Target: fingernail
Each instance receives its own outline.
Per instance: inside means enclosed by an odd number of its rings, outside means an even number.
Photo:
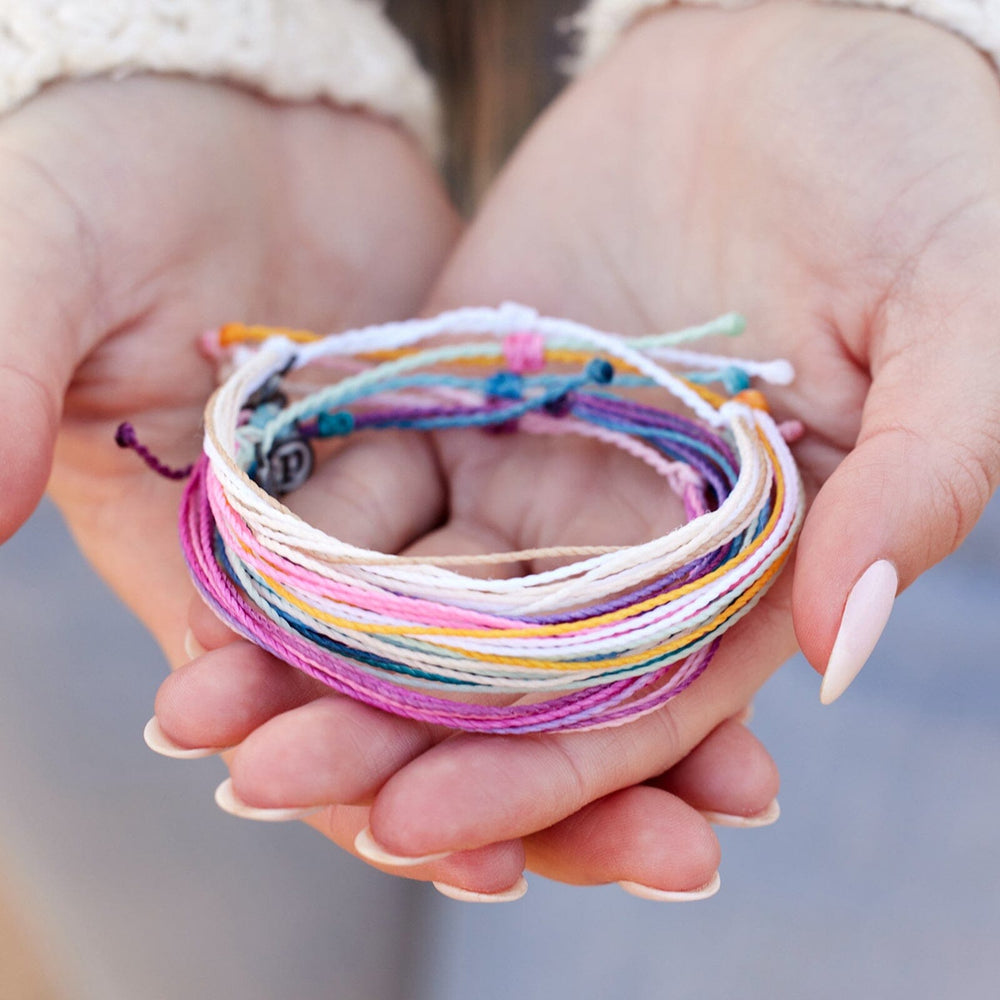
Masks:
[[[198,641],[189,627],[185,635],[183,645],[184,650],[189,659],[192,660],[208,652]]]
[[[360,856],[375,864],[397,867],[412,867],[440,860],[449,857],[453,852],[443,852],[420,856],[403,856],[394,854],[388,851],[375,840],[369,827],[365,827],[355,838],[354,845],[355,849]]]
[[[226,748],[207,747],[197,748],[186,748],[177,744],[164,733],[155,715],[146,725],[143,731],[143,738],[148,748],[165,757],[176,759],[194,759],[211,757],[220,753]]]
[[[747,816],[707,810],[702,811],[702,815],[712,824],[735,828],[755,828],[769,826],[776,822],[780,816],[780,807],[776,798],[761,812]]]
[[[238,798],[232,788],[232,779],[228,778],[215,790],[215,802],[223,811],[239,818],[265,822],[286,822],[307,817],[320,811],[323,807],[317,806],[290,808],[263,808],[250,806]]]
[[[754,705],[751,701],[743,710],[743,711],[734,716],[734,720],[744,725],[748,725],[754,717],[755,711]]]
[[[721,879],[717,871],[710,881],[705,885],[698,889],[687,891],[671,891],[657,889],[630,881],[619,881],[619,886],[628,893],[639,898],[662,902],[692,902],[709,898],[717,893],[721,885]]]
[[[869,658],[886,625],[892,609],[898,587],[898,577],[895,567],[888,560],[879,560],[870,566],[854,585],[848,597],[840,625],[821,685],[820,698],[823,705],[830,705],[839,698],[853,681]]]
[[[436,882],[431,883],[437,891],[449,898],[459,901],[481,903],[500,903],[516,901],[524,896],[528,889],[527,880],[521,875],[518,880],[509,889],[496,893],[487,893],[477,892],[450,885],[446,883]]]

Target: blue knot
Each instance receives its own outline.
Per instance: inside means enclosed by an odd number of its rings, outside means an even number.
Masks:
[[[349,435],[354,429],[355,421],[353,414],[348,411],[338,411],[333,413],[325,412],[319,414],[317,420],[317,431],[320,437],[324,438]]]
[[[498,371],[488,379],[485,386],[486,395],[495,398],[516,400],[522,398],[523,388],[523,379],[519,374],[507,371]]]
[[[745,370],[736,366],[728,366],[720,372],[720,379],[729,394],[735,394],[750,388],[751,384],[750,378]]]
[[[615,373],[614,367],[610,362],[605,359],[594,357],[588,363],[586,369],[586,375],[589,381],[599,384],[605,385],[611,382]]]

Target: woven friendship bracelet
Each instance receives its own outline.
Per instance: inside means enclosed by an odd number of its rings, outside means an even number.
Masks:
[[[696,353],[678,345],[701,336],[740,332],[743,322],[733,315],[681,333],[627,340],[509,303],[497,309],[475,308],[328,336],[233,325],[218,331],[216,347],[233,348],[238,364],[206,408],[204,453],[193,469],[180,512],[181,541],[195,584],[215,612],[236,632],[340,692],[395,714],[462,730],[507,733],[577,730],[622,724],[655,709],[687,687],[708,666],[723,633],[750,611],[779,573],[803,517],[803,495],[793,457],[751,378],[785,385],[793,375],[787,362],[754,362]],[[649,465],[682,500],[688,521],[663,537],[632,546],[580,546],[466,556],[408,557],[367,550],[325,534],[296,516],[279,498],[307,481],[317,441],[386,428],[500,430],[554,436],[571,433],[597,439]],[[558,559],[557,567],[512,579],[464,576],[461,566]],[[690,417],[636,401],[621,392],[638,387],[662,391],[664,404],[683,404]],[[319,367],[331,383],[303,394],[297,370]]]

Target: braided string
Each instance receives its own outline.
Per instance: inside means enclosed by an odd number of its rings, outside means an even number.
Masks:
[[[677,334],[629,340],[507,303],[498,309],[467,309],[320,338],[307,332],[230,325],[218,332],[218,347],[237,351],[239,364],[206,407],[204,455],[196,464],[181,505],[183,551],[202,596],[232,629],[338,691],[398,715],[469,731],[511,733],[577,730],[623,724],[657,708],[691,684],[710,662],[723,634],[754,607],[781,570],[802,520],[804,499],[795,463],[752,378],[786,385],[792,374],[787,362],[753,362],[697,353],[677,345],[707,334],[738,334],[743,322],[732,315]],[[633,546],[557,546],[481,555],[399,556],[353,546],[302,521],[279,500],[309,473],[315,441],[390,428],[418,431],[452,428],[591,438],[620,449],[653,469],[683,504],[687,522],[666,535]],[[558,559],[555,567],[512,579],[467,576],[459,567]],[[290,373],[310,366],[342,375],[289,403]],[[666,403],[680,402],[694,417],[636,401],[627,391],[639,387],[660,391]]]

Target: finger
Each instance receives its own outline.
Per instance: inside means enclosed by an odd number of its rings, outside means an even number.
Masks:
[[[0,445],[0,542],[13,534],[37,505],[49,476],[64,394],[76,364],[90,343],[97,296],[96,277],[87,263],[93,261],[93,248],[86,245],[86,233],[71,201],[40,168],[12,155],[0,155],[0,324],[0,395],[4,408],[4,431]]]
[[[155,714],[164,735],[177,746],[190,749],[231,747],[239,744],[257,728],[275,716],[307,703],[326,692],[326,688],[303,673],[281,663],[263,650],[242,639],[202,655],[165,678],[156,697]]]
[[[157,731],[146,741],[161,752],[176,755],[199,749],[236,746],[273,718],[276,724],[264,728],[238,756],[239,791],[251,801],[265,803],[276,797],[287,805],[354,801],[372,792],[394,770],[440,738],[431,728],[331,696],[328,688],[237,637],[199,597],[191,602],[188,657],[193,661],[161,685],[156,704]],[[402,510],[394,516],[388,507],[381,519],[368,517],[369,505],[331,500],[325,511],[356,544],[373,544],[388,534],[401,538],[409,534],[412,512]],[[406,550],[410,553],[486,552],[498,540],[488,529],[456,520],[425,535]],[[325,704],[301,717],[274,718],[325,695]],[[325,474],[338,479],[340,467],[362,452],[333,458]],[[318,751],[326,766],[308,767],[303,763]],[[408,467],[390,461],[389,467],[406,472]],[[344,787],[341,779],[349,775],[353,784]]]
[[[382,872],[404,878],[433,882],[438,891],[455,899],[473,902],[502,902],[513,901],[522,896],[526,888],[522,875],[525,862],[523,845],[518,841],[494,844],[474,851],[462,852],[421,864],[412,864],[410,859],[399,859],[403,864],[397,864],[391,855],[379,855],[378,849],[364,833],[368,830],[369,808],[361,806],[335,806],[325,810],[309,822],[328,838]],[[364,846],[365,854],[358,850],[359,844]]]
[[[381,843],[400,855],[421,855],[443,850],[469,849],[494,840],[524,836],[552,826],[598,798],[666,771],[690,752],[719,723],[740,711],[762,682],[795,650],[788,610],[788,581],[781,580],[755,610],[727,635],[715,660],[699,680],[659,711],[621,727],[587,732],[554,734],[536,737],[459,735],[427,751],[392,777],[377,795],[372,812],[373,831]]]
[[[263,808],[305,807],[330,803],[367,803],[392,774],[441,740],[442,731],[386,714],[338,696],[323,696],[273,717],[247,736],[230,760],[235,791],[242,800]],[[761,743],[740,723],[727,721],[718,727],[676,766],[647,783],[673,793],[699,811],[711,812],[713,822],[725,822],[728,816],[735,825],[745,825],[749,819],[766,813],[778,791],[777,768]]]
[[[389,776],[434,744],[441,737],[428,726],[393,716],[340,696],[329,694],[275,716],[248,735],[233,757],[230,766],[235,790],[242,800],[262,808],[313,806],[332,803],[353,804],[369,801]]]
[[[280,716],[260,728],[236,752],[231,764],[238,799],[251,807],[252,814],[366,797],[369,790],[358,784],[359,765],[381,758],[381,768],[391,773],[402,761],[393,752],[396,737],[412,725],[340,698],[324,698]],[[693,809],[685,806],[675,794],[636,799],[630,792],[603,800],[541,836],[536,870],[559,880],[581,885],[627,878],[657,890],[687,891],[709,883],[718,859],[718,847]],[[506,892],[514,883],[511,843],[492,845],[425,864],[412,864],[413,858],[394,859],[379,846],[379,869],[418,878],[426,878],[474,893]],[[716,762],[729,770],[720,794],[700,787],[693,772],[677,779],[677,784],[687,788],[697,808],[735,809],[732,789],[740,784],[740,773],[750,786],[749,803],[770,794],[770,788],[759,788],[753,738],[740,740],[738,723],[727,723],[716,729],[696,751],[705,769]],[[310,821],[336,842],[356,853],[352,840],[367,822],[368,810],[335,808]],[[656,850],[647,850],[644,838],[654,838]],[[404,750],[406,756],[422,749],[417,744]],[[661,863],[665,850],[668,863]]]
[[[258,806],[306,806],[329,803],[354,803],[369,800],[392,774],[445,737],[449,732],[380,711],[342,697],[328,695],[271,719],[246,738],[231,762],[234,786],[241,798]],[[482,553],[496,546],[509,547],[509,543],[481,523],[454,520],[424,536],[406,549],[406,554]],[[489,568],[489,572],[515,572],[510,567]]]
[[[681,899],[696,897],[713,892],[721,850],[708,822],[681,799],[661,789],[647,786],[634,786],[601,798],[559,823],[526,839],[526,855],[529,868],[547,877],[572,884],[585,885],[626,882],[629,890],[655,899],[657,894],[677,893]]]
[[[777,818],[778,773],[767,751],[739,720],[724,721],[681,761],[664,774],[649,780],[646,787],[670,794],[650,795],[633,787],[602,798],[553,827],[525,839],[529,869],[547,877],[575,885],[626,880],[660,891],[684,892],[710,883],[719,859],[719,844],[695,818],[697,814],[710,823],[743,827],[768,825]]]
[[[368,807],[335,805],[323,808],[304,818],[305,822],[340,847],[383,873],[412,880],[432,882],[438,891],[454,899],[475,902],[509,902],[522,897],[527,887],[522,875],[524,868],[524,850],[520,841],[494,844],[480,849],[431,859],[396,858],[381,851],[368,834]],[[216,800],[235,816],[245,819],[267,820],[277,818],[268,814],[268,810],[251,808],[230,794]]]
[[[195,595],[190,601],[188,617],[188,625],[191,637],[196,646],[187,650],[191,660],[207,651],[217,649],[241,638],[225,624],[199,595]]]
[[[989,331],[995,316],[982,292],[993,280],[983,273],[981,282],[940,293],[929,303],[914,289],[906,306],[889,304],[872,367],[873,378],[856,446],[821,489],[806,520],[797,553],[794,610],[797,637],[808,660],[825,676],[820,695],[825,704],[837,699],[864,665],[887,621],[896,593],[957,547],[979,517],[1000,480],[1000,393],[996,392],[994,374],[1000,361],[1000,345]]]
[[[322,696],[273,716],[246,735],[229,761],[234,789],[240,800],[259,808],[302,808],[332,803],[351,804],[368,802],[391,775],[434,745],[446,734],[431,727],[395,717],[336,695]],[[650,782],[678,795],[697,809],[732,815],[734,820],[763,813],[777,794],[777,775],[772,761],[760,742],[740,724],[729,721],[718,727],[674,769]],[[242,696],[261,700],[268,696],[272,707],[279,705],[272,691],[254,695],[244,691]]]
[[[671,793],[702,813],[713,824],[741,827],[768,825],[776,820],[778,813],[776,799],[780,782],[777,767],[762,743],[740,721],[728,720],[714,730],[682,760],[664,774],[649,780],[648,784]]]

